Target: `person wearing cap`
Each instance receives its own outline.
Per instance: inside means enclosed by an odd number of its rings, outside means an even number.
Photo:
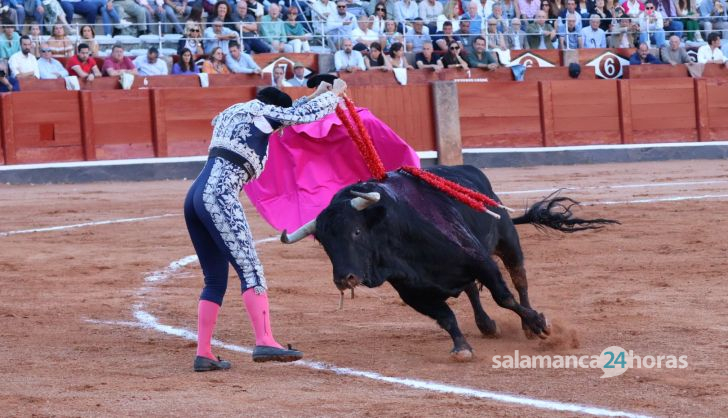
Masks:
[[[305,73],[306,69],[302,63],[298,62],[294,64],[293,71],[294,76],[291,79],[287,80],[288,84],[293,87],[302,87],[306,86],[308,81],[305,77]]]
[[[211,340],[227,287],[229,263],[232,265],[240,280],[243,300],[255,337],[255,348],[252,354],[253,362],[277,361],[286,362],[302,359],[303,353],[290,347],[284,348],[273,338],[266,281],[239,195],[244,185],[261,175],[268,159],[269,138],[273,132],[287,126],[318,121],[333,111],[346,90],[346,83],[338,79],[332,84],[322,84],[311,96],[298,99],[294,104],[288,95],[274,87],[266,87],[259,91],[254,100],[229,106],[212,120],[213,130],[208,160],[189,190],[184,203],[184,215],[188,231],[204,275],[204,285],[198,304],[197,352],[192,367],[197,372],[230,369],[231,363],[212,355]]]
[[[137,69],[139,75],[145,76],[168,75],[169,71],[166,62],[165,62],[159,58],[159,50],[153,46],[148,49],[147,55],[138,56],[133,62],[133,63]]]

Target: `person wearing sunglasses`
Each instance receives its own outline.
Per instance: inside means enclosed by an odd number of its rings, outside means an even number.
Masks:
[[[447,68],[462,68],[464,71],[469,69],[468,63],[462,58],[461,53],[462,52],[460,43],[454,40],[449,43],[448,47],[448,51],[442,56],[438,62],[442,67]]]
[[[639,25],[640,31],[639,42],[648,44],[649,45],[655,45],[659,48],[663,47],[666,44],[663,17],[661,13],[657,11],[654,3],[650,0],[647,0],[644,5],[645,9],[639,16]]]
[[[62,78],[68,76],[68,72],[59,61],[52,57],[52,51],[46,42],[40,45],[40,57],[38,60],[38,66],[40,79],[53,79]]]
[[[345,0],[340,0],[336,2],[337,13],[328,17],[326,24],[326,34],[335,45],[336,49],[340,49],[344,39],[350,38],[352,30],[356,27],[357,23],[356,16],[347,10],[347,4]]]
[[[386,21],[388,20],[388,16],[393,16],[388,13],[387,7],[384,2],[381,1],[377,3],[371,16],[372,20],[372,30],[381,35],[385,32],[386,26]],[[375,2],[373,0],[370,4]]]
[[[185,32],[183,38],[178,41],[178,55],[181,55],[181,51],[184,49],[189,49],[193,56],[200,56],[205,53],[200,24],[193,21],[189,21],[185,23]]]

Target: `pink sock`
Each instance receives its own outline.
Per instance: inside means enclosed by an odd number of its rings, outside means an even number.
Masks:
[[[211,341],[219,311],[220,305],[210,301],[204,300],[200,300],[198,304],[198,335],[197,356],[205,357],[216,360],[216,357],[212,354],[211,347]]]
[[[269,305],[267,293],[256,294],[254,289],[252,288],[245,291],[242,295],[243,300],[250,319],[253,330],[255,334],[256,345],[261,346],[266,346],[282,348],[282,346],[275,341],[271,330]]]

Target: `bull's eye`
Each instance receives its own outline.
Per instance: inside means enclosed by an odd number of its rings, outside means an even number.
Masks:
[[[355,237],[359,236],[361,233],[361,231],[358,227],[356,230],[355,228],[354,235]]]

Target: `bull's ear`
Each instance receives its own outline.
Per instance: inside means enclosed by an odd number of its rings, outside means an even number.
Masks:
[[[383,221],[386,216],[386,209],[383,205],[378,205],[364,210],[364,213],[367,229],[371,229]]]

